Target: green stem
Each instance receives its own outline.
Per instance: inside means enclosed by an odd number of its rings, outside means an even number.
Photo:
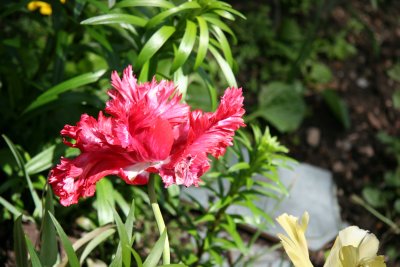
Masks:
[[[155,192],[155,179],[154,175],[150,175],[148,186],[148,192],[151,204],[156,221],[160,234],[161,236],[165,229],[167,232],[166,228],[162,215],[161,211],[158,204],[157,199]],[[165,265],[170,264],[170,250],[169,246],[168,233],[166,236],[163,253],[163,264]]]

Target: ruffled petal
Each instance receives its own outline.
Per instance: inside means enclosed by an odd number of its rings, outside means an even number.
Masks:
[[[232,141],[234,133],[239,127],[245,126],[242,116],[244,115],[242,89],[231,88],[227,89],[216,112],[212,113],[204,113],[200,111],[195,111],[190,114],[189,126],[187,128],[183,127],[182,129],[186,129],[185,139],[181,139],[176,142],[180,149],[175,149],[171,155],[170,162],[161,166],[160,173],[166,186],[173,184],[182,184],[186,186],[194,185],[197,186],[200,181],[200,177],[209,169],[210,165],[207,157],[208,153],[215,157],[219,157],[225,153],[226,147],[232,145]]]
[[[73,159],[61,158],[61,163],[51,170],[48,180],[52,187],[56,195],[60,197],[60,201],[62,205],[67,206],[77,203],[80,198],[88,197],[93,195],[95,191],[95,183],[105,176],[113,174],[119,174],[121,168],[130,164],[129,160],[118,156],[117,154],[107,153],[91,152],[93,153],[84,153]]]

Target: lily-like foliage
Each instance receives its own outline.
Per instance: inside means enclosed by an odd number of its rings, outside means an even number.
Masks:
[[[377,255],[379,242],[375,235],[356,226],[350,226],[339,232],[334,244],[324,266],[325,267],[385,267],[384,256]],[[298,218],[287,214],[283,214],[277,218],[278,223],[283,227],[288,236],[278,234],[285,250],[295,267],[308,267],[313,266],[309,258],[307,243],[305,236],[305,232],[308,224],[309,217],[307,211],[303,216],[301,223],[298,223]]]
[[[66,205],[77,203],[80,197],[86,197],[94,195],[96,182],[107,175],[116,175],[122,178],[127,184],[147,184],[149,173],[159,173],[167,187],[172,184],[189,186],[193,185],[198,186],[201,177],[210,167],[207,155],[211,155],[217,158],[225,153],[226,146],[232,145],[232,140],[235,130],[244,125],[242,117],[244,113],[242,89],[228,88],[222,98],[219,106],[215,112],[203,112],[199,110],[191,111],[189,106],[180,102],[181,96],[172,82],[166,81],[157,82],[154,78],[152,82],[138,84],[129,65],[125,70],[122,80],[115,71],[112,75],[112,84],[114,88],[107,93],[111,98],[106,105],[105,112],[111,116],[106,116],[100,111],[97,119],[86,114],[82,115],[80,120],[75,126],[65,125],[61,132],[66,145],[77,148],[82,152],[79,156],[73,159],[61,158],[61,163],[51,170],[49,177],[49,182],[60,199],[61,204]],[[70,142],[67,138],[74,140]]]

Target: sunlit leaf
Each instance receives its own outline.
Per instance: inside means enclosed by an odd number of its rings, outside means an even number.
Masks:
[[[207,53],[209,42],[209,32],[207,22],[201,16],[197,16],[196,18],[198,22],[200,34],[199,32],[199,42],[197,51],[197,55],[195,61],[194,69],[197,69],[202,63]]]
[[[39,173],[51,167],[55,149],[55,145],[52,145],[38,154],[28,161],[25,165],[26,170],[30,175]]]
[[[166,230],[164,230],[162,234],[154,246],[146,259],[143,264],[143,267],[156,267],[162,255],[167,234]]]
[[[82,86],[88,84],[95,82],[104,74],[106,70],[100,70],[100,71],[83,74],[63,82],[49,89],[42,94],[27,107],[24,112],[25,113],[32,110],[37,108],[57,99],[59,94],[63,93],[72,89],[74,89]]]
[[[99,224],[100,225],[104,225],[106,224],[114,221],[113,213],[111,209],[110,210],[110,206],[111,204],[113,208],[114,206],[114,200],[112,192],[114,191],[114,189],[112,183],[106,178],[105,178],[96,183],[96,207],[98,216]]]
[[[189,56],[193,48],[196,38],[197,32],[197,28],[195,23],[187,19],[186,24],[185,32],[182,39],[182,40],[176,53],[172,65],[171,69],[171,73],[175,72],[177,69],[183,65]]]
[[[108,229],[96,235],[86,246],[81,255],[80,260],[80,264],[82,264],[87,257],[98,245],[102,243],[109,237],[115,233],[115,229]]]
[[[119,2],[114,6],[115,8],[132,7],[145,6],[150,7],[154,7],[171,8],[176,7],[171,2],[163,0],[124,0],[120,2]]]
[[[49,212],[50,217],[57,231],[64,248],[67,255],[69,265],[72,267],[78,267],[80,266],[79,261],[71,243],[68,238],[61,226],[57,220],[54,216],[54,215]]]
[[[162,26],[160,29],[155,32],[145,44],[139,54],[138,57],[136,64],[136,68],[139,69],[143,66],[145,62],[149,60],[162,46],[171,36],[175,31],[175,27],[169,26]]]
[[[125,14],[107,14],[105,15],[101,15],[87,19],[81,22],[81,24],[86,25],[91,25],[112,24],[119,24],[124,23],[131,24],[136,26],[143,27],[147,24],[147,19],[137,16]]]
[[[26,236],[25,235],[25,239],[28,250],[30,255],[32,267],[39,267],[43,266],[32,243],[28,237]],[[51,266],[53,265],[49,265],[47,266]]]
[[[211,53],[217,61],[223,73],[225,78],[227,81],[229,86],[233,87],[237,87],[237,85],[235,77],[229,65],[226,61],[213,46],[212,47],[210,44],[209,49]]]
[[[164,21],[168,17],[182,11],[192,9],[197,9],[202,7],[197,3],[198,2],[192,1],[190,2],[186,2],[178,6],[169,9],[158,14],[149,20],[146,26],[147,28],[151,28],[155,26]]]

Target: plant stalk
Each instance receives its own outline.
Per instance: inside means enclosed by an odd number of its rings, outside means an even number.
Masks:
[[[154,175],[151,174],[149,178],[148,189],[148,193],[153,212],[156,220],[160,235],[161,236],[165,229],[166,232],[167,231],[162,215],[161,211],[158,204],[157,199],[155,192],[155,179]],[[170,264],[170,251],[169,244],[168,235],[167,233],[164,245],[163,256],[163,264],[165,265]]]

